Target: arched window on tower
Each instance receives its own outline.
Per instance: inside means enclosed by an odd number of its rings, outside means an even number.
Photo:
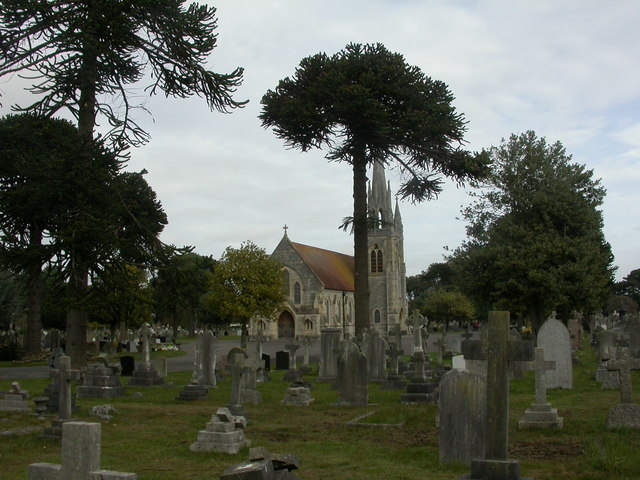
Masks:
[[[381,314],[380,310],[376,309],[374,312],[374,322],[375,324],[379,324],[381,321]]]
[[[383,252],[379,249],[378,245],[374,245],[374,246],[370,254],[370,261],[371,267],[370,269],[371,273],[383,273]]]
[[[299,282],[295,282],[294,287],[294,303],[296,304],[300,304],[301,302],[301,287]]]

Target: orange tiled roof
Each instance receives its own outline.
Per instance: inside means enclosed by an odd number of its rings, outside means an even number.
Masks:
[[[336,252],[297,243],[291,242],[291,244],[322,283],[326,289],[335,290],[354,291],[354,257]]]

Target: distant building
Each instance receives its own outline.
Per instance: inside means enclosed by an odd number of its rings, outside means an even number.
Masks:
[[[285,270],[285,288],[288,292],[285,308],[271,321],[260,319],[251,320],[250,335],[257,335],[260,330],[271,338],[280,338],[309,335],[318,336],[322,327],[343,328],[349,335],[354,335],[354,260],[353,256],[293,242],[289,239],[285,228],[285,234],[271,256],[283,263]],[[370,324],[385,335],[393,325],[400,324],[402,329],[406,329],[407,308],[406,285],[406,271],[404,262],[403,227],[397,200],[393,209],[390,187],[385,179],[384,167],[376,162],[373,168],[373,177],[368,189],[368,208],[377,215],[379,227],[369,231],[368,240],[369,252]]]

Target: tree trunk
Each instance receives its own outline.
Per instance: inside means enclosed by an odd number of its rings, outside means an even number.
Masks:
[[[354,306],[355,310],[355,332],[356,338],[361,338],[363,334],[370,326],[369,311],[369,295],[370,297],[368,278],[368,222],[367,199],[367,181],[366,170],[367,164],[363,154],[361,158],[353,158],[353,192],[354,206],[353,221],[354,243],[355,278]]]
[[[87,291],[88,285],[88,275],[86,272],[78,273],[73,272],[69,282],[69,286],[71,290],[72,304],[67,313],[66,331],[65,340],[65,353],[71,358],[71,365],[73,369],[80,369],[86,366],[86,348],[88,317],[87,313],[82,306],[82,302]]]
[[[30,266],[27,272],[26,297],[26,329],[25,348],[27,356],[33,356],[38,355],[41,351],[41,334],[42,330],[41,317],[42,275],[42,267],[39,262]],[[42,242],[42,232],[38,227],[32,226],[30,229],[30,247],[31,251],[40,249]]]

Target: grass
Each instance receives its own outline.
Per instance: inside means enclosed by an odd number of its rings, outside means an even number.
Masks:
[[[360,407],[336,407],[337,392],[309,377],[315,402],[307,407],[288,407],[280,404],[288,384],[281,379],[283,372],[271,372],[272,381],[258,386],[264,401],[257,405],[245,405],[248,419],[246,434],[254,446],[263,446],[275,453],[294,453],[300,460],[299,477],[306,480],[350,479],[355,480],[413,480],[420,477],[435,480],[454,480],[470,472],[467,465],[446,465],[438,463],[438,436],[435,422],[438,408],[434,405],[399,405],[399,392],[381,390],[379,385],[371,384],[369,394],[371,405]],[[548,392],[548,399],[564,418],[564,429],[557,431],[518,431],[516,422],[533,401],[533,372],[527,372],[523,378],[511,382],[509,447],[511,458],[520,460],[523,475],[538,480],[640,480],[640,431],[606,431],[605,422],[609,408],[619,402],[619,392],[602,390],[592,378],[595,365],[594,353],[587,346],[574,366],[574,388],[570,390],[553,390]],[[230,397],[230,380],[227,376],[210,392],[210,400],[179,404],[175,399],[182,386],[189,381],[190,372],[169,374],[167,380],[173,384],[155,387],[127,387],[127,396],[109,401],[94,399],[77,399],[81,409],[76,416],[79,420],[96,421],[87,415],[93,405],[110,403],[118,410],[113,420],[102,425],[102,468],[136,473],[139,480],[209,479],[218,477],[226,467],[247,459],[248,450],[244,449],[237,455],[189,452],[189,446],[217,408],[228,405]],[[60,462],[60,443],[38,439],[38,432],[0,438],[0,479],[27,479],[27,465],[36,462]],[[45,422],[30,414],[0,412],[0,431],[42,426]],[[46,379],[20,380],[22,386],[36,396],[42,392],[47,383]],[[392,424],[403,423],[402,427],[383,428],[370,425],[346,425],[349,421],[371,412],[362,422]],[[637,397],[640,390],[640,378],[636,373],[634,391]],[[128,395],[134,391],[143,392],[143,399],[133,399]],[[0,381],[0,390],[7,390],[12,380]]]

